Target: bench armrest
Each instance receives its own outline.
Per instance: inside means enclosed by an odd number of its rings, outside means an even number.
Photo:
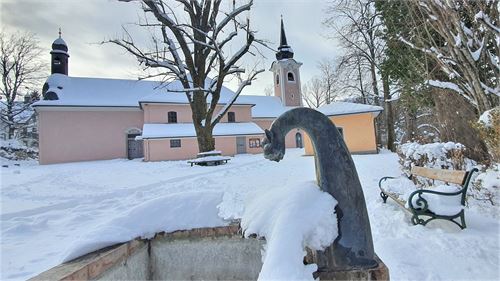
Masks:
[[[393,177],[387,176],[382,178],[379,180],[379,181],[378,185],[380,189],[382,189],[381,185],[383,181],[384,181],[388,179],[396,179],[399,177]]]
[[[460,195],[466,192],[466,188],[463,188],[455,192],[443,192],[425,189],[423,189],[417,190],[411,193],[409,197],[407,202],[410,209],[415,210],[418,208],[419,210],[424,211],[428,210],[428,204],[427,200],[423,197],[421,196],[425,193],[430,194],[434,194],[442,196],[455,196]],[[413,203],[413,199],[416,195],[417,197],[415,201],[415,206]],[[461,205],[464,205],[463,201]]]

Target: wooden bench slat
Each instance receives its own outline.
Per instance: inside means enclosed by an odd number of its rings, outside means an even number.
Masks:
[[[429,178],[446,182],[458,184],[462,184],[466,173],[465,171],[448,170],[436,169],[421,167],[415,166],[411,168],[411,173],[415,175]]]
[[[402,199],[398,196],[398,194],[390,192],[384,191],[386,195],[390,197],[394,201],[402,207],[402,208],[411,213],[411,211],[406,208],[406,201]]]

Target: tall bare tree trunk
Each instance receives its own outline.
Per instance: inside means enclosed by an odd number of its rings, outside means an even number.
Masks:
[[[15,133],[15,129],[14,124],[15,124],[14,120],[13,111],[13,103],[8,103],[7,106],[7,118],[8,122],[7,126],[8,130],[8,138],[11,139],[13,138]]]
[[[406,141],[414,141],[417,131],[417,126],[416,122],[417,116],[416,112],[410,108],[407,108],[405,111],[406,134]]]
[[[363,104],[367,104],[366,94],[364,90],[363,81],[362,77],[361,64],[358,56],[358,61],[357,65],[358,75],[359,80],[360,88]]]
[[[205,152],[215,150],[215,140],[213,136],[212,129],[213,128],[207,127],[200,127],[197,131],[197,137],[199,149],[200,152]]]
[[[395,140],[394,125],[392,105],[391,97],[390,93],[389,82],[387,75],[383,75],[382,78],[383,83],[384,99],[384,105],[385,109],[384,111],[386,123],[387,148],[392,151],[394,152],[395,150],[395,146],[394,142]]]

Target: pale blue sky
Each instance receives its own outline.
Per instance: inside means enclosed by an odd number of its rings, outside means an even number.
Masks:
[[[71,76],[121,78],[136,79],[140,72],[135,59],[117,46],[94,44],[105,39],[119,37],[121,33],[121,25],[135,22],[143,14],[136,3],[125,3],[111,0],[1,0],[1,27],[8,32],[28,31],[36,33],[44,50],[44,59],[49,65],[49,54],[51,42],[58,37],[58,28],[62,27],[63,37],[69,46],[70,58],[69,71]],[[254,6],[250,14],[252,27],[258,31],[258,37],[271,41],[270,47],[277,48],[279,41],[279,24],[281,13],[284,18],[287,38],[295,53],[295,59],[303,63],[301,74],[303,83],[317,73],[317,62],[327,58],[334,58],[340,51],[334,41],[325,39],[324,35],[329,32],[322,27],[321,23],[325,16],[324,10],[329,1],[323,0],[254,0]],[[243,92],[247,94],[264,94],[265,87],[272,84],[272,76],[268,70],[275,57],[271,50],[261,49],[266,57],[260,64],[266,71],[258,76],[258,80]],[[229,87],[234,89],[236,85],[230,84]],[[249,56],[247,60],[256,60]]]

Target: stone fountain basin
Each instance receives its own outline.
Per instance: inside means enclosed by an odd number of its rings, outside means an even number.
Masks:
[[[262,266],[261,255],[261,250],[265,241],[253,238],[247,239],[243,238],[238,224],[224,227],[205,228],[167,233],[160,233],[151,239],[138,239],[99,250],[55,267],[36,276],[29,280],[171,280],[256,280]]]

